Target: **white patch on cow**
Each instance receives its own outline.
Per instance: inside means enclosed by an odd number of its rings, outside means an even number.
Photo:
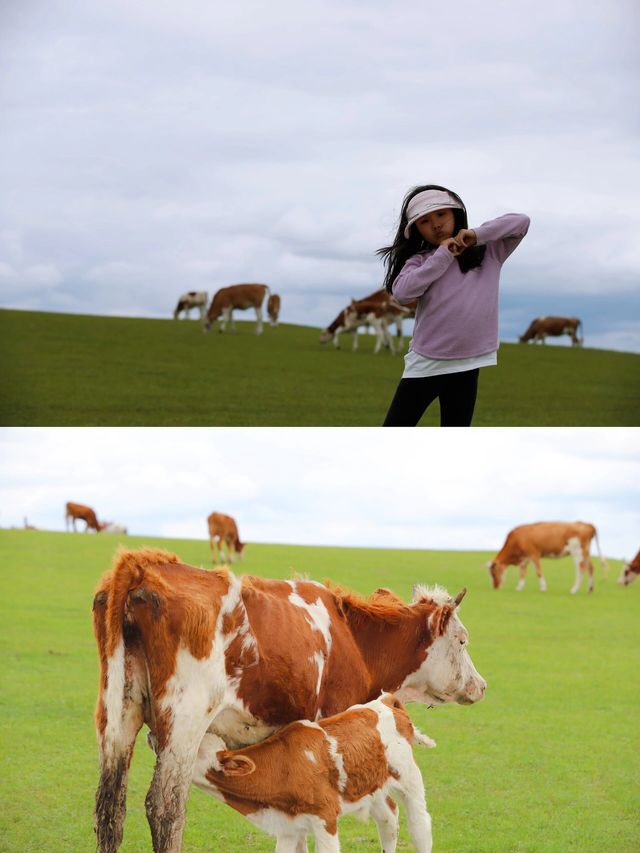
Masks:
[[[220,765],[217,759],[217,752],[228,749],[226,743],[217,735],[207,732],[203,737],[199,747],[193,773],[193,783],[222,799],[222,797],[219,792],[206,778],[206,772],[213,767],[216,771],[221,769]]]
[[[446,589],[438,585],[430,587],[420,584],[414,585],[412,600],[414,603],[425,599],[430,599],[440,606],[445,604],[451,600],[451,596]]]
[[[114,750],[115,755],[121,754],[123,744],[119,744],[122,734],[123,701],[125,685],[124,652],[124,642],[121,638],[116,648],[113,655],[108,658],[107,665],[107,686],[103,693],[103,700],[106,710],[107,722],[104,734],[105,745]]]
[[[308,603],[296,592],[296,582],[289,581],[293,590],[289,597],[289,601],[294,605],[300,607],[306,611],[309,617],[310,624],[313,629],[320,632],[324,638],[327,655],[330,653],[331,647],[330,617],[326,607],[319,597],[315,603]]]
[[[417,670],[409,674],[395,693],[402,702],[418,701],[423,703],[437,705],[450,701],[455,701],[463,704],[478,701],[482,698],[487,684],[476,670],[466,649],[467,631],[455,613],[448,622],[446,634],[436,638],[428,649],[426,657]]]
[[[343,758],[340,752],[339,752],[337,740],[324,731],[326,741],[328,745],[329,753],[333,760],[338,773],[338,789],[340,792],[344,792],[348,780],[344,765]]]
[[[320,818],[307,814],[301,814],[291,817],[280,811],[272,808],[264,808],[247,815],[248,819],[256,826],[271,835],[285,839],[291,839],[290,851],[296,850],[295,842],[309,834],[313,834],[316,841],[316,851],[340,851],[338,836],[332,836],[327,833],[324,823]],[[278,850],[287,848],[278,846]],[[322,846],[318,847],[318,841]]]
[[[304,750],[304,754],[311,763],[316,764],[317,760],[314,754],[314,753],[309,750]]]
[[[309,657],[309,661],[316,664],[318,672],[316,687],[316,695],[319,695],[322,683],[323,674],[324,670],[325,656],[323,652],[317,652],[310,656]]]

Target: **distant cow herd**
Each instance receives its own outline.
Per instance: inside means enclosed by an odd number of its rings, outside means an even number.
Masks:
[[[388,327],[395,324],[397,341],[403,347],[403,336],[402,323],[415,317],[417,302],[402,307],[383,287],[359,299],[353,299],[322,332],[320,338],[321,343],[332,342],[335,348],[340,347],[340,335],[347,333],[352,334],[352,351],[358,350],[358,331],[372,329],[375,335],[374,354],[384,347],[394,354],[397,350]],[[219,331],[224,332],[228,324],[233,332],[236,328],[232,312],[253,309],[256,317],[256,335],[262,334],[265,305],[270,326],[278,325],[282,297],[272,292],[266,284],[235,284],[216,290],[207,311],[207,291],[188,291],[181,295],[172,315],[177,319],[182,315],[189,319],[192,308],[197,310],[205,331],[209,331],[214,322],[219,321]],[[573,345],[583,345],[582,321],[575,317],[542,316],[534,319],[518,340],[522,343],[532,342],[544,344],[547,337],[569,336]]]
[[[189,291],[181,295],[174,311],[174,319],[178,319],[182,313],[185,318],[189,318],[191,309],[197,309],[205,331],[209,331],[214,322],[219,321],[219,331],[224,332],[228,323],[232,331],[236,331],[233,311],[254,309],[256,317],[256,335],[263,334],[263,311],[266,302],[267,317],[271,326],[278,326],[281,303],[281,298],[278,294],[272,293],[266,284],[253,284],[237,284],[222,288],[215,292],[208,310],[207,305],[208,295],[206,291]]]
[[[432,851],[432,831],[422,775],[412,753],[412,745],[435,746],[435,742],[414,727],[403,703],[472,705],[483,698],[487,684],[475,668],[467,651],[468,635],[457,612],[466,590],[453,597],[441,587],[415,586],[410,604],[383,587],[367,598],[333,584],[298,579],[280,580],[234,575],[227,567],[244,552],[235,519],[217,511],[207,517],[213,571],[186,565],[174,554],[154,549],[118,552],[113,569],[102,578],[94,598],[93,619],[101,670],[96,715],[101,775],[96,796],[95,823],[99,851],[114,853],[122,843],[128,770],[137,734],[144,723],[149,727],[148,743],[156,755],[155,771],[145,802],[154,851],[180,851],[188,789],[193,783],[277,838],[276,851],[306,852],[308,835],[314,836],[317,851],[339,851],[338,820],[343,814],[356,813],[375,820],[383,852],[396,850],[399,800],[405,807],[411,837],[417,851]],[[509,565],[519,566],[518,592],[523,590],[528,562],[534,563],[541,591],[546,589],[541,558],[572,556],[577,574],[571,592],[576,593],[587,575],[589,593],[594,587],[590,547],[594,540],[604,572],[608,571],[594,524],[556,521],[521,525],[512,529],[488,567],[494,588],[500,588]],[[101,529],[94,512],[80,504],[67,504],[67,517],[84,519],[87,529]],[[629,586],[640,572],[640,552],[624,567],[618,583]]]

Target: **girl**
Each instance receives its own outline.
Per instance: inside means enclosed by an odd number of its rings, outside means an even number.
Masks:
[[[413,337],[405,361],[405,369],[385,419],[383,426],[415,426],[434,399],[439,398],[442,426],[470,426],[476,399],[479,368],[497,363],[498,335],[498,293],[500,269],[528,231],[529,217],[521,214],[507,214],[469,230],[465,206],[457,194],[436,184],[415,187],[404,198],[397,234],[392,245],[378,250],[386,265],[385,288],[402,305],[418,300]]]

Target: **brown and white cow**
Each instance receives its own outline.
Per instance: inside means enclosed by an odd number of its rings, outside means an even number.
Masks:
[[[199,312],[201,321],[204,321],[208,298],[207,291],[189,291],[181,295],[179,299],[173,315],[174,319],[177,319],[182,312],[187,320],[190,316],[190,312],[192,308],[196,308]]]
[[[283,726],[298,719],[317,720],[378,697],[382,691],[394,691],[401,701],[417,701],[431,705],[455,702],[468,705],[482,699],[487,685],[474,667],[467,650],[468,635],[456,612],[465,590],[453,599],[441,588],[416,587],[410,605],[384,589],[365,599],[353,592],[304,580],[279,581],[252,577],[237,578],[225,568],[207,571],[182,564],[176,555],[154,550],[121,551],[117,554],[113,570],[102,578],[94,598],[93,619],[100,661],[100,679],[96,715],[101,774],[96,797],[96,828],[99,851],[116,851],[122,839],[128,770],[137,733],[145,722],[151,729],[157,752],[156,770],[145,802],[155,851],[180,851],[186,799],[201,741],[207,731],[219,736],[230,750],[259,742]]]
[[[213,323],[220,317],[219,331],[224,332],[227,322],[230,322],[232,330],[235,330],[235,322],[233,318],[233,311],[254,308],[256,315],[256,335],[262,334],[263,328],[263,317],[262,312],[263,304],[270,291],[266,284],[237,284],[222,288],[215,293],[208,310],[204,323],[204,330],[208,331]]]
[[[358,347],[357,332],[361,326],[375,325],[366,320],[354,324],[352,317],[349,325],[346,321],[346,314],[353,305],[359,306],[364,303],[374,302],[378,304],[391,307],[386,316],[385,320],[387,325],[396,324],[396,337],[400,339],[400,346],[403,342],[402,324],[403,320],[414,318],[417,301],[403,307],[384,289],[380,289],[359,300],[352,300],[351,304],[341,311],[330,325],[322,331],[320,338],[321,343],[333,342],[335,348],[339,348],[339,335],[349,331],[353,336],[352,350],[356,351]],[[377,341],[376,353],[380,348]]]
[[[572,345],[582,345],[583,339],[581,332],[582,324],[578,318],[556,317],[553,316],[549,317],[540,317],[533,320],[526,331],[519,339],[520,342],[525,342],[544,343],[547,336],[558,337],[565,334],[569,335],[572,341]]]
[[[526,570],[530,560],[534,563],[539,580],[540,590],[544,592],[547,588],[540,561],[540,557],[560,557],[570,555],[574,561],[576,573],[575,581],[570,593],[576,593],[580,586],[583,574],[588,570],[589,576],[588,592],[593,592],[593,566],[590,556],[591,541],[594,537],[604,573],[609,569],[600,549],[596,528],[591,524],[580,522],[540,522],[519,526],[510,531],[501,550],[488,565],[494,588],[500,588],[504,574],[509,565],[518,565],[520,569],[520,579],[516,587],[517,592],[522,590],[525,584]]]
[[[334,347],[339,348],[339,335],[346,332],[353,334],[352,352],[358,350],[358,329],[372,327],[376,335],[375,354],[384,344],[394,355],[396,350],[391,336],[388,329],[389,324],[396,322],[401,330],[402,318],[409,318],[409,310],[404,308],[393,301],[359,300],[352,300],[351,304],[344,309],[327,329],[322,332],[320,342],[325,343],[332,339]]]
[[[383,852],[396,850],[398,829],[398,809],[394,799],[399,798],[406,808],[409,831],[416,849],[422,853],[430,853],[432,846],[431,818],[426,807],[423,779],[412,752],[414,742],[434,748],[436,743],[416,729],[401,702],[394,695],[386,693],[377,699],[316,722],[305,720],[291,723],[262,742],[239,750],[228,750],[222,739],[215,734],[205,734],[198,753],[193,780],[196,785],[244,815],[256,826],[277,837],[277,851],[295,853],[306,848],[306,835],[313,834],[317,851],[340,851],[337,824],[339,816],[351,813],[363,819],[375,819]]]
[[[281,297],[277,294],[272,293],[269,296],[267,304],[267,313],[270,325],[274,327],[278,325],[279,315],[281,307]]]
[[[640,573],[640,550],[638,552],[631,562],[625,562],[620,576],[617,583],[627,586],[634,582]]]
[[[100,532],[103,528],[102,524],[98,521],[96,514],[92,508],[81,504],[70,502],[66,502],[65,518],[66,528],[69,529],[69,522],[71,521],[74,533],[76,530],[75,524],[76,520],[82,520],[86,523],[84,533],[91,529]]]
[[[226,544],[227,562],[233,562],[241,557],[244,545],[240,540],[236,522],[232,517],[221,513],[214,512],[209,515],[207,519],[212,560],[215,564],[223,561],[223,553],[222,546]]]

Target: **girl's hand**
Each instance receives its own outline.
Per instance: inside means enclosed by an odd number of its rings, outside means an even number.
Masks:
[[[455,256],[459,256],[464,249],[463,247],[462,249],[458,243],[456,238],[451,237],[444,240],[440,243],[440,246],[445,245],[451,253]]]
[[[475,232],[471,229],[461,229],[458,233],[455,238],[452,238],[459,250],[458,252],[454,252],[454,254],[459,254],[469,247],[476,245],[477,239]]]

